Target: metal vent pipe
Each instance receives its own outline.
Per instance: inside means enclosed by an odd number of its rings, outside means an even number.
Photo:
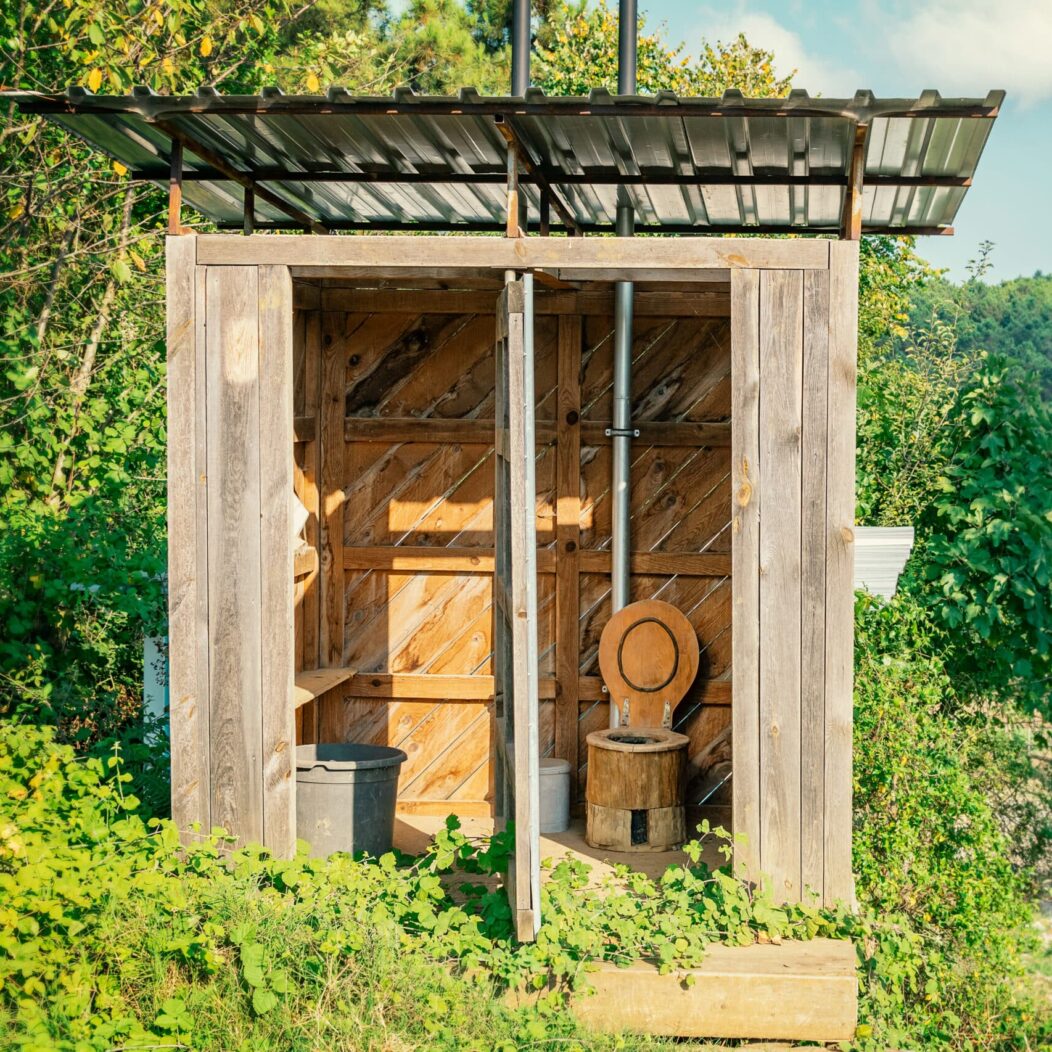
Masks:
[[[614,359],[612,433],[612,522],[611,589],[612,609],[615,613],[630,602],[630,479],[632,424],[631,413],[633,297],[633,282],[618,282],[615,287],[614,322]],[[636,93],[637,44],[637,0],[619,0],[619,55],[618,94],[631,95]],[[619,187],[615,230],[620,238],[632,236],[634,228],[634,212],[626,187]]]
[[[511,43],[512,57],[511,92],[513,96],[524,96],[530,84],[530,55],[531,45],[530,0],[514,0]]]
[[[614,614],[630,602],[630,555],[631,549],[630,496],[631,440],[634,434],[631,415],[632,367],[633,283],[622,281],[615,284],[614,317],[614,367],[612,401],[612,474],[611,607]],[[633,95],[636,91],[637,48],[637,0],[619,0],[619,46],[618,95]],[[634,212],[626,187],[618,187],[616,231],[618,237],[631,237],[634,230]],[[621,716],[616,699],[610,698],[610,726],[618,727]]]

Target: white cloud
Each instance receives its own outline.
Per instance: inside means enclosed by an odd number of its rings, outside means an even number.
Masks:
[[[762,12],[748,10],[744,0],[736,4],[712,8],[702,8],[699,35],[713,43],[717,41],[729,42],[743,32],[752,46],[773,52],[776,71],[781,77],[797,71],[793,79],[794,86],[808,90],[813,95],[822,94],[828,97],[851,97],[857,88],[865,86],[862,79],[853,69],[809,52],[799,34],[783,25],[772,16]]]
[[[889,26],[889,52],[904,71],[923,78],[926,86],[936,87],[945,94],[955,91],[974,96],[992,88],[1003,88],[1027,105],[1052,97],[1052,2],[1048,0],[1003,0],[998,5],[987,0],[931,0],[906,14],[901,22]]]

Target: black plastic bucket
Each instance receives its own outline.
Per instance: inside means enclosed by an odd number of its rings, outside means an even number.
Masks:
[[[403,751],[390,747],[355,744],[299,745],[296,750],[297,784],[297,837],[309,842],[313,857],[325,857],[336,852],[366,853],[375,858],[391,850],[400,766],[408,758]]]

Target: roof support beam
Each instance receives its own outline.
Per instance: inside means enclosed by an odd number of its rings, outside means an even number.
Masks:
[[[734,235],[746,237],[776,234],[794,234],[802,237],[840,235],[840,225],[798,227],[776,224],[724,225],[664,224],[635,226],[635,234],[678,235]],[[424,224],[399,221],[333,220],[328,223],[332,231],[370,231],[428,233],[501,233],[506,231],[506,225],[494,222],[471,222],[437,221]],[[862,233],[869,235],[906,236],[951,236],[956,232],[954,226],[923,226],[897,227],[881,225],[864,227]],[[578,224],[577,233],[617,234],[616,224],[604,223]],[[302,224],[290,222],[272,222],[255,222],[255,230],[302,230]],[[215,224],[219,230],[242,230],[242,223],[228,221]],[[551,231],[574,234],[560,225],[550,226]]]
[[[521,209],[519,194],[519,151],[517,143],[509,141],[507,156],[507,210],[505,235],[513,239],[522,236],[524,232],[521,227],[520,222]]]
[[[533,181],[549,194],[551,205],[570,233],[580,233],[576,218],[553,187],[548,177],[539,166],[534,163],[518,132],[507,118],[498,115],[496,119],[496,126],[509,145],[509,152],[513,146],[518,154],[518,161]]]
[[[183,152],[182,145],[173,140],[170,158],[168,215],[168,234],[177,236],[183,232],[181,218],[183,167]]]
[[[330,232],[325,225],[263,186],[258,185],[251,176],[237,170],[227,163],[223,158],[188,135],[179,127],[164,119],[158,119],[152,122],[172,140],[173,154],[178,143],[181,152],[188,150],[229,179],[237,183],[247,190],[253,190],[257,198],[266,202],[283,212],[299,224],[307,227],[314,233],[325,234]]]
[[[682,174],[669,172],[620,173],[616,172],[565,172],[536,165],[533,172],[520,172],[519,183],[540,186],[542,181],[558,185],[630,186],[634,185],[671,186],[848,186],[849,177],[841,174],[818,174],[799,176],[782,173],[753,173],[742,176],[727,172]],[[505,183],[506,170],[486,170],[471,172],[405,172],[299,171],[267,167],[246,173],[256,184],[266,182],[430,185],[437,183],[480,185]],[[869,175],[866,180],[867,185],[896,188],[970,188],[973,182],[970,177],[924,175],[920,176]],[[183,182],[217,182],[232,181],[229,177],[213,169],[197,169],[183,172]],[[155,181],[167,180],[167,171],[159,169],[134,169],[131,173],[132,180]]]
[[[863,184],[866,140],[868,133],[868,126],[860,123],[855,126],[854,142],[849,169],[847,189],[845,195],[840,235],[841,239],[856,241],[861,238],[863,209]]]

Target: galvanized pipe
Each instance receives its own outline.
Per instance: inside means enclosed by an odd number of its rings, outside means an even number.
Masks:
[[[612,475],[611,598],[612,612],[616,613],[630,602],[630,553],[631,549],[630,498],[631,439],[633,435],[631,411],[632,367],[633,282],[618,282],[615,286],[614,321],[614,363],[611,441],[612,445]],[[637,45],[637,10],[635,0],[619,0],[619,51],[618,94],[633,95],[636,91]],[[616,221],[617,237],[631,237],[634,229],[634,212],[626,187],[619,187]],[[615,728],[620,722],[620,713],[616,700],[611,698],[610,725]]]
[[[619,281],[615,287],[614,322],[614,361],[612,427],[612,504],[611,581],[612,612],[617,612],[630,601],[630,478],[632,426],[631,415],[633,294],[633,283]],[[634,94],[636,90],[637,30],[637,10],[635,0],[621,0],[619,8],[619,53],[618,92],[622,95]],[[632,237],[634,225],[634,211],[625,187],[618,189],[617,236]]]
[[[530,84],[530,55],[531,45],[530,4],[529,0],[514,0],[511,44],[512,56],[511,92],[513,96],[524,96]]]
[[[637,29],[638,17],[636,0],[619,0],[619,39],[618,95],[634,95],[637,87]]]

